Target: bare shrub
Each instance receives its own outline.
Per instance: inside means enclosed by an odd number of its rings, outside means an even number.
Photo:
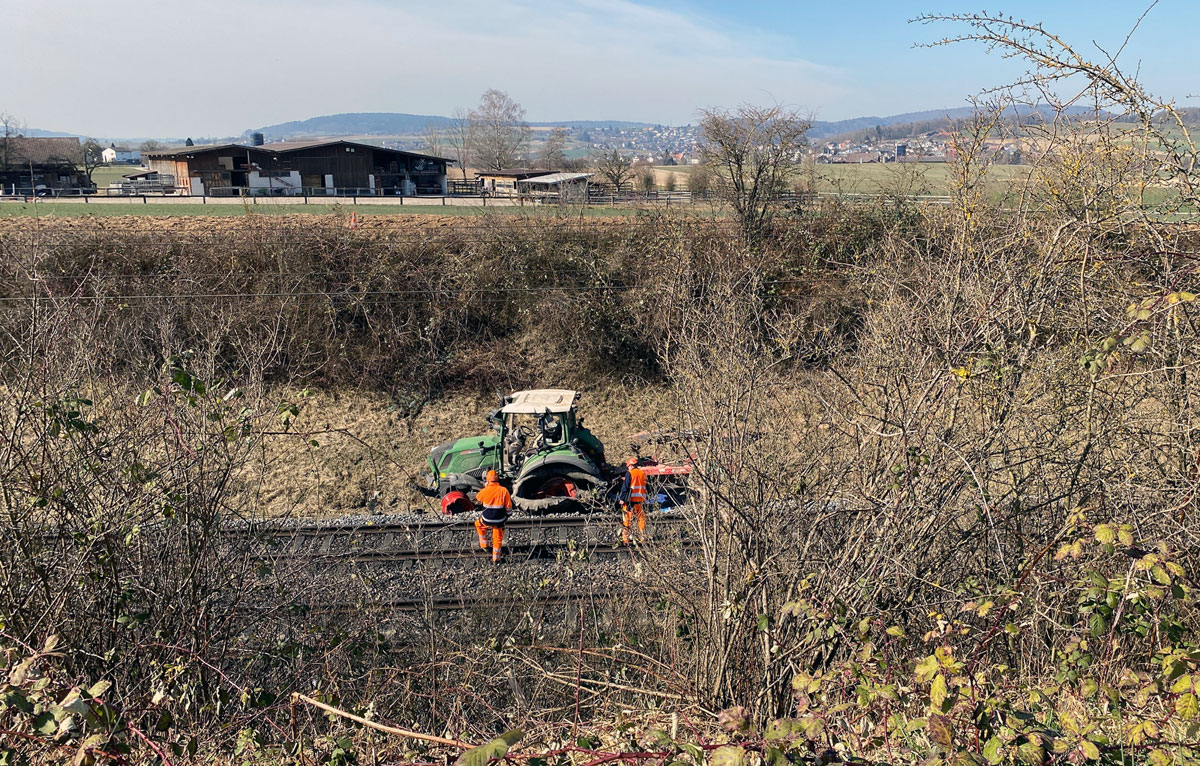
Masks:
[[[781,106],[763,107],[744,105],[734,110],[702,109],[700,158],[715,174],[717,190],[732,207],[747,239],[755,239],[763,233],[777,206],[777,196],[788,189],[799,160],[810,121]]]

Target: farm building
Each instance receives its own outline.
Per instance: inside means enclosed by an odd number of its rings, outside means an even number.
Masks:
[[[167,194],[174,193],[173,177],[161,177],[157,171],[149,170],[142,170],[123,175],[120,181],[111,182],[106,190],[109,195],[158,194]]]
[[[341,140],[305,142],[281,142],[252,146],[234,144],[189,147],[144,153],[146,164],[162,178],[171,176],[176,188],[193,195],[236,196],[244,194],[263,195],[398,195],[443,194],[446,190],[446,159]]]
[[[102,161],[109,164],[120,163],[136,163],[141,161],[141,151],[125,146],[118,146],[110,143],[110,147],[104,149],[101,153]]]
[[[490,171],[477,171],[475,177],[480,184],[483,192],[491,196],[515,196],[519,193],[518,184],[532,178],[549,175],[555,172],[550,170],[536,170],[524,168],[513,168]]]
[[[77,137],[35,137],[15,136],[0,140],[0,185],[6,193],[30,193],[44,189],[88,189],[93,188],[84,168],[84,157],[81,143]]]
[[[539,197],[553,197],[560,201],[586,201],[588,196],[588,180],[593,174],[587,173],[554,172],[525,179],[517,182],[517,190],[522,196]]]

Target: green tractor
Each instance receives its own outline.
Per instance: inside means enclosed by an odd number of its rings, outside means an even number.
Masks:
[[[487,470],[496,470],[502,484],[510,488],[515,507],[530,512],[577,512],[585,509],[588,497],[598,492],[602,500],[615,473],[606,463],[603,444],[585,427],[576,407],[580,394],[569,390],[544,389],[516,392],[504,398],[502,405],[487,415],[492,431],[480,436],[463,438],[434,447],[429,456],[430,486],[424,493],[441,499],[443,512],[454,513],[471,509],[468,493],[482,488]]]

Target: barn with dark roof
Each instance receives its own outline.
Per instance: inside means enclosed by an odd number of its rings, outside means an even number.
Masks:
[[[362,143],[342,140],[269,143],[257,146],[234,144],[187,147],[143,153],[143,158],[148,167],[163,176],[173,176],[175,187],[193,195],[229,196],[258,195],[290,196],[295,195],[368,195],[409,196],[445,193],[447,159],[429,155],[384,148]]]
[[[82,145],[77,137],[28,137],[19,135],[0,139],[0,186],[5,193],[30,193],[43,189],[88,189],[93,188],[86,174]]]

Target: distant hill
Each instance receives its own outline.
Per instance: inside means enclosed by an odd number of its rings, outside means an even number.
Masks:
[[[402,113],[341,113],[269,125],[255,129],[272,139],[348,135],[420,135],[428,126],[445,127],[451,123],[451,119],[443,116]],[[534,127],[546,127],[563,126],[580,129],[594,129],[602,127],[645,127],[651,124],[638,122],[586,120],[582,121],[544,122],[529,123]]]
[[[960,107],[949,109],[920,111],[881,117],[862,117],[836,121],[815,121],[808,132],[810,138],[819,139],[873,128],[877,126],[883,126],[939,120],[946,118],[957,119],[971,115],[974,111],[972,107]]]
[[[255,129],[272,139],[305,138],[321,136],[420,135],[428,126],[445,127],[452,121],[445,116],[402,113],[341,113],[275,124]],[[815,121],[808,134],[810,138],[821,139],[885,126],[959,119],[972,115],[972,107],[958,107],[949,109],[917,111],[881,117],[871,116],[835,121]],[[652,127],[652,123],[617,120],[569,120],[530,123],[532,127],[546,127],[563,126],[575,129],[588,130],[608,127],[622,129]]]
[[[971,117],[975,110],[971,106],[943,110],[930,110],[900,114],[882,118],[869,117],[833,122],[815,122],[808,134],[808,138],[820,141],[849,139],[853,141],[875,138],[890,140],[912,137],[933,131],[942,131],[954,127],[954,123]],[[1004,118],[1006,122],[1026,125],[1052,118],[1055,114],[1054,109],[1048,105],[1029,106],[1017,105],[1004,108]],[[1064,113],[1071,116],[1088,118],[1096,113],[1088,107],[1074,106],[1065,108]]]
[[[345,135],[412,135],[421,133],[430,125],[444,127],[452,121],[442,116],[399,113],[341,113],[285,122],[266,126],[255,129],[272,139]]]
[[[272,139],[306,138],[331,136],[418,135],[424,132],[428,126],[445,127],[452,121],[445,116],[402,113],[342,113],[274,124],[255,129]],[[974,108],[966,106],[946,109],[917,111],[881,117],[869,116],[836,121],[815,121],[808,134],[811,139],[821,139],[855,133],[880,127],[935,123],[941,124],[971,116]],[[622,129],[652,127],[652,123],[617,120],[566,120],[529,123],[533,127],[563,126],[575,129],[589,130],[607,127]],[[1033,112],[1028,107],[1017,110],[1023,116]]]
[[[341,136],[419,136],[430,125],[444,127],[452,121],[446,116],[400,113],[342,113],[279,123],[245,131],[241,138],[246,138],[257,129],[273,140]],[[865,135],[879,127],[891,137],[904,137],[913,134],[908,131],[944,129],[952,121],[969,117],[973,110],[971,106],[911,112],[881,117],[870,116],[834,121],[815,121],[808,133],[810,139],[820,141],[854,135]],[[569,120],[529,123],[536,128],[563,126],[580,130],[594,130],[602,128],[631,129],[654,127],[654,123],[620,120]],[[83,136],[87,134],[28,128],[24,134],[35,137]],[[1179,109],[1189,124],[1200,124],[1200,108]],[[104,138],[103,142],[139,143],[145,138],[114,137]],[[234,137],[196,139],[196,143],[217,143],[238,139]],[[182,144],[183,138],[153,137],[174,144]],[[1023,118],[1031,114],[1034,110],[1024,106],[1017,111]],[[1077,106],[1070,111],[1080,115],[1088,110]],[[1037,111],[1048,114],[1049,109],[1044,107]]]
[[[23,134],[32,137],[76,137],[83,134],[78,133],[71,133],[55,131],[52,131],[37,129],[22,130]]]

